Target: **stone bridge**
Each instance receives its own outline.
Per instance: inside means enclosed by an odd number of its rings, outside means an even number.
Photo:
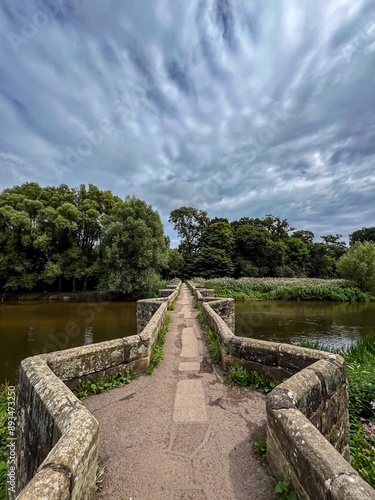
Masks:
[[[233,299],[216,299],[212,290],[197,289],[193,283],[173,283],[156,299],[139,301],[137,307],[138,335],[25,359],[21,365],[17,407],[17,476],[16,495],[8,491],[8,497],[26,500],[45,499],[88,499],[92,498],[146,500],[150,499],[191,500],[271,499],[273,487],[269,475],[258,462],[252,449],[253,438],[267,432],[267,458],[271,473],[279,480],[287,480],[297,492],[300,499],[361,500],[375,499],[375,491],[364,482],[348,462],[348,394],[344,360],[338,355],[293,346],[238,337],[234,333],[235,320]],[[130,369],[139,375],[145,371],[170,304],[175,303],[164,349],[164,360],[151,377],[139,377],[129,385],[89,398],[82,404],[71,391],[81,380],[97,378]],[[266,397],[255,391],[232,389],[223,383],[226,369],[234,363],[279,380],[287,378]],[[208,323],[220,341],[223,369],[211,365],[193,302],[198,304]],[[96,493],[97,459],[106,468],[102,486]]]

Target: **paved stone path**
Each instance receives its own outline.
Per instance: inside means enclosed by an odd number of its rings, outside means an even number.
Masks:
[[[164,349],[164,361],[155,370],[153,375],[140,377],[127,386],[89,398],[84,403],[101,424],[100,460],[106,467],[102,489],[96,496],[101,499],[136,500],[268,500],[273,497],[271,482],[264,469],[257,461],[252,450],[252,442],[255,436],[265,432],[265,401],[263,396],[253,391],[232,389],[222,383],[222,375],[217,367],[213,368],[208,356],[190,291],[184,284],[172,315]]]

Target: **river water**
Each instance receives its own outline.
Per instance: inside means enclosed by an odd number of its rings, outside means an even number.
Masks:
[[[22,359],[34,355],[132,335],[136,333],[136,302],[84,303],[72,303],[41,301],[35,302],[10,302],[0,303],[0,384],[6,379],[12,384],[17,382],[19,364]]]
[[[272,341],[291,343],[298,343],[306,340],[317,341],[326,346],[344,348],[348,347],[352,343],[365,336],[375,336],[375,303],[351,303],[296,301],[252,301],[236,302],[236,335]]]
[[[5,380],[16,384],[19,364],[22,359],[34,355],[136,334],[136,302],[86,303],[71,303],[38,301],[36,302],[10,302],[0,303],[0,384]],[[266,340],[295,343],[305,340],[318,341],[325,345],[344,348],[363,336],[370,335],[375,336],[375,303],[298,302],[284,301],[246,301],[236,303],[236,334]]]

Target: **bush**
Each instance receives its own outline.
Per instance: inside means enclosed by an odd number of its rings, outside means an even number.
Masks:
[[[218,297],[230,297],[236,300],[257,299],[286,300],[318,300],[341,301],[364,301],[373,299],[374,297],[353,286],[353,283],[343,280],[328,280],[312,278],[242,278],[238,279],[228,278],[223,278],[207,280],[200,278],[196,278],[195,282],[201,286],[214,289]]]
[[[375,292],[375,243],[371,242],[365,242],[363,243],[357,243],[344,255],[340,259],[337,265],[338,272],[346,279],[351,280],[364,292]]]

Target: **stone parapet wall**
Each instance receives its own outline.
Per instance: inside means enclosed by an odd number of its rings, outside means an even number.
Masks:
[[[348,388],[345,361],[341,356],[327,352],[304,348],[297,346],[236,336],[230,317],[232,308],[227,301],[232,299],[212,298],[211,289],[207,295],[204,289],[197,288],[193,282],[189,282],[188,286],[197,299],[207,322],[220,341],[222,357],[222,364],[225,370],[235,364],[243,366],[247,369],[268,376],[276,382],[287,378],[267,395],[267,459],[273,474],[279,480],[285,480],[289,482],[302,500],[375,500],[375,490],[370,487],[349,464],[349,447]]]
[[[17,438],[16,495],[8,490],[8,499],[32,500],[45,498],[49,500],[87,500],[95,498],[95,490],[99,435],[99,424],[71,391],[81,381],[87,379],[93,380],[130,369],[136,373],[143,373],[149,363],[150,357],[166,315],[168,306],[178,297],[181,281],[168,286],[169,294],[157,299],[144,300],[137,304],[137,319],[142,327],[137,329],[137,335],[27,358],[21,362],[19,384],[17,394]]]

